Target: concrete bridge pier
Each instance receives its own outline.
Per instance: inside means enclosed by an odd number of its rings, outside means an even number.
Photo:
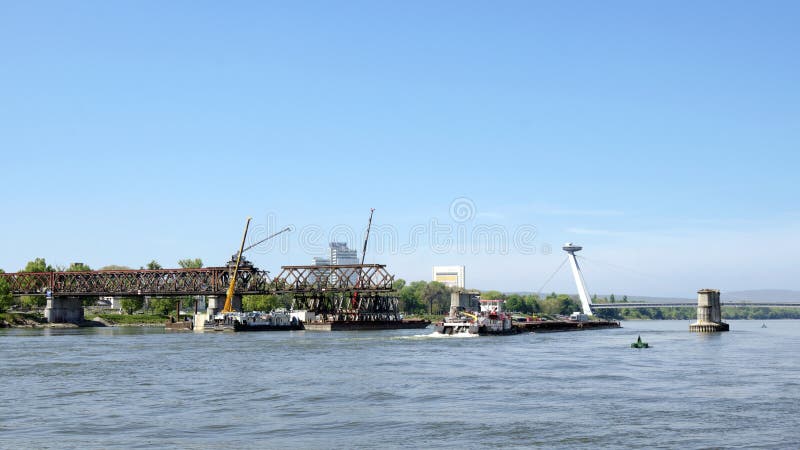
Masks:
[[[720,294],[719,290],[709,289],[700,289],[698,293],[697,322],[689,325],[689,330],[693,332],[714,332],[729,331],[729,324],[722,322],[721,315]]]
[[[224,307],[225,300],[226,296],[207,296],[207,311],[208,317],[212,317],[217,314],[221,312]],[[232,298],[232,307],[234,311],[242,311],[242,295],[234,295]]]
[[[207,309],[206,309],[208,317],[212,317],[221,311],[224,305],[224,296],[221,300],[219,296],[212,295],[206,297],[207,303]]]
[[[48,322],[53,323],[80,323],[84,321],[84,312],[81,297],[52,297],[47,300],[46,307],[44,311],[44,315]]]

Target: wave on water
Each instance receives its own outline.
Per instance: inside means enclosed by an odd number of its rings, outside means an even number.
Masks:
[[[451,334],[444,334],[435,331],[429,334],[423,334],[407,336],[402,336],[398,338],[403,339],[427,339],[450,338],[469,338],[478,337],[478,334],[472,334],[467,332]]]

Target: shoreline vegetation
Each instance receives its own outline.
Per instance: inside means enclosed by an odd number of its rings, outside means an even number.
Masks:
[[[48,324],[41,313],[46,303],[44,296],[12,296],[8,285],[0,279],[0,328],[13,327],[65,328],[83,326],[163,326],[176,309],[177,302],[181,301],[186,312],[194,302],[193,297],[148,297],[119,297],[119,310],[99,307],[98,297],[82,297],[87,320],[81,324]],[[418,281],[408,282],[402,279],[396,279],[391,294],[399,300],[399,309],[406,318],[418,317],[434,321],[440,320],[449,310],[451,289],[439,282]],[[505,293],[493,290],[479,292],[482,298],[505,300],[507,311],[523,316],[540,317],[567,316],[582,309],[576,296],[552,292],[546,295]],[[642,309],[630,308],[595,310],[596,317],[608,320],[696,320],[696,307],[675,307]],[[734,320],[800,319],[800,308],[722,307],[723,319]],[[244,295],[241,302],[245,311],[269,311],[281,308],[291,308],[292,300],[289,295]],[[81,263],[73,263],[69,268],[51,267],[42,257],[28,263],[23,272],[46,272],[58,270],[75,271],[92,271],[89,267]],[[611,303],[621,304],[628,303],[627,295],[617,300],[612,293],[609,297],[593,296],[592,302],[596,304]],[[178,262],[183,268],[201,268],[203,264],[201,259],[185,259]],[[154,260],[147,264],[146,269],[160,269],[161,265]],[[129,268],[121,266],[106,266],[101,269]]]

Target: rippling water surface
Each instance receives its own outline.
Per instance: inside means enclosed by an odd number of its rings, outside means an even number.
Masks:
[[[766,329],[757,321],[731,321],[732,332],[713,335],[692,334],[684,321],[624,322],[624,329],[495,337],[432,337],[429,330],[362,332],[165,333],[162,329],[133,328],[62,330],[0,330],[0,448],[131,448],[164,447],[197,448],[487,448],[646,448],[800,448],[800,321],[768,321]],[[653,347],[644,351],[628,348],[640,333]]]

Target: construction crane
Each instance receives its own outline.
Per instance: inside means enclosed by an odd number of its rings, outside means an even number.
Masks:
[[[364,265],[369,236],[371,227],[371,224],[375,208],[370,208],[370,214],[363,247],[362,251],[361,266]],[[352,308],[355,309],[357,304],[357,291],[354,289],[351,305]],[[361,283],[363,267],[360,267],[356,284],[356,290]]]
[[[370,213],[367,230],[366,231],[365,239],[362,251],[361,265],[363,266],[365,259],[369,235],[370,233],[371,225],[373,214],[375,210],[374,208],[370,208]]]
[[[251,245],[246,248],[244,247],[249,227],[249,224],[252,218],[248,216],[240,247],[237,255],[233,273],[231,276],[230,283],[227,291],[225,303],[221,313],[229,313],[233,312],[232,300],[237,279],[239,266],[244,252],[251,249],[256,246],[285,232],[291,230],[291,227],[287,227]]]

